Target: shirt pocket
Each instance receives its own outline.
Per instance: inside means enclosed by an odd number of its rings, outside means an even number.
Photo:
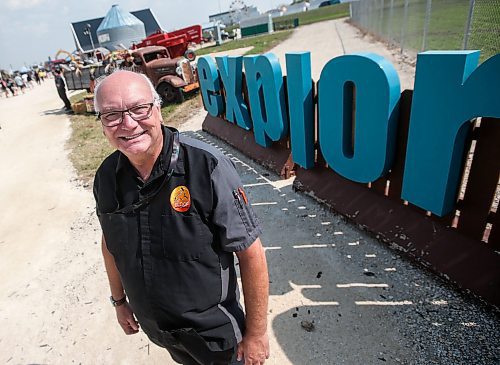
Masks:
[[[131,219],[123,214],[103,213],[99,217],[105,239],[107,249],[115,258],[124,255],[131,250],[129,236],[129,226],[131,223]]]
[[[162,237],[163,253],[166,258],[176,261],[190,261],[199,259],[203,252],[212,246],[212,234],[208,227],[204,224],[198,215],[171,214],[173,215],[162,215]]]

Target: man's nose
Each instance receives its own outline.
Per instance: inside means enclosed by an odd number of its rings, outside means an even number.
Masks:
[[[122,115],[122,127],[128,129],[134,128],[136,127],[138,123],[132,118],[130,113],[129,111],[125,111]]]

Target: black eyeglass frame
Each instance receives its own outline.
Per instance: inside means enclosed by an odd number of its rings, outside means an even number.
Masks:
[[[154,102],[149,102],[151,103],[146,103],[140,104],[124,110],[114,110],[107,112],[102,113],[100,112],[97,113],[96,118],[98,120],[102,123],[103,126],[108,127],[113,127],[118,125],[123,122],[124,114],[128,113],[131,118],[135,121],[141,121],[147,119],[151,116],[154,104]],[[138,118],[134,117],[130,111],[136,108],[148,105],[150,107],[146,116]],[[102,117],[106,115],[112,113],[121,113],[121,117],[115,121],[108,123],[103,121]]]

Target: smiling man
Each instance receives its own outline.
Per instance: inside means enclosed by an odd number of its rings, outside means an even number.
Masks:
[[[147,77],[127,71],[117,71],[99,82],[95,90],[95,106],[106,137],[116,151],[106,158],[96,173],[94,188],[98,215],[103,231],[102,250],[111,291],[111,303],[115,307],[118,321],[126,334],[138,333],[140,325],[152,342],[167,349],[176,362],[190,365],[263,364],[269,356],[267,329],[268,275],[265,255],[259,238],[260,228],[231,161],[216,149],[202,142],[182,136],[175,130],[162,125],[160,99]],[[241,308],[233,255],[238,257],[245,301],[246,315]]]

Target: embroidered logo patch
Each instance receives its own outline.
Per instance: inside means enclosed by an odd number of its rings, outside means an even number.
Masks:
[[[177,186],[172,192],[170,196],[170,203],[173,209],[178,212],[185,212],[190,209],[191,201],[190,192],[186,186]]]

